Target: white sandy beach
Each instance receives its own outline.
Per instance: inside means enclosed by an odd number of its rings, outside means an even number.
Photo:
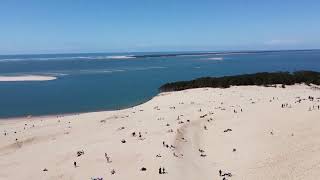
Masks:
[[[26,75],[22,76],[0,76],[0,82],[7,82],[24,81],[48,81],[57,79],[56,77],[50,76],[33,75]]]
[[[288,179],[292,180],[305,179],[318,179],[320,175],[320,109],[320,92],[319,88],[302,85],[296,85],[283,88],[249,86],[245,87],[233,87],[226,89],[214,89],[210,88],[192,89],[178,92],[162,93],[144,104],[124,110],[87,113],[74,115],[43,117],[34,117],[4,120],[0,120],[0,179],[6,180],[39,179],[69,179],[78,180],[102,177],[106,179],[121,180],[189,180],[238,179],[253,180]],[[161,169],[166,169],[164,174]],[[144,167],[146,171],[140,171]],[[114,168],[114,174],[110,173]]]

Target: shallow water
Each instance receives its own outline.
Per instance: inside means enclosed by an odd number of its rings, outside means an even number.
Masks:
[[[279,71],[285,71],[308,70],[320,71],[320,50],[314,50],[312,51],[291,51],[275,52],[232,54],[227,53],[204,55],[189,55],[150,57],[144,57],[133,58],[132,55],[146,55],[142,53],[114,54],[103,53],[89,54],[65,54],[43,55],[22,55],[0,56],[0,76],[5,75],[48,75],[58,77],[58,80],[38,82],[0,82],[0,117],[10,117],[32,115],[43,115],[94,111],[116,109],[124,108],[141,103],[151,98],[158,93],[158,88],[163,84],[167,82],[183,80],[188,80],[199,77],[208,76],[218,76],[239,74],[266,71],[270,72]]]

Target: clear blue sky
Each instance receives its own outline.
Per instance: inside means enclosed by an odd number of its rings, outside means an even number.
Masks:
[[[259,49],[289,49],[320,48],[320,0],[204,0],[72,0],[0,0],[0,54],[39,53],[96,52],[165,51],[194,50],[236,50]]]

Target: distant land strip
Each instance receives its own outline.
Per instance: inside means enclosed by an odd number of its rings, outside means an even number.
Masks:
[[[304,50],[274,50],[256,51],[230,51],[204,52],[195,52],[177,53],[171,53],[165,54],[161,53],[157,54],[152,54],[136,55],[132,55],[129,57],[138,58],[145,58],[164,57],[169,57],[184,56],[188,56],[207,55],[222,55],[241,54],[261,54],[268,53],[287,52],[308,52],[317,50],[319,49],[308,49]]]

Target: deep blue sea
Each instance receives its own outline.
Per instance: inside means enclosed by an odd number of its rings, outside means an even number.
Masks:
[[[181,52],[176,56],[158,56],[169,53],[141,53],[113,54],[105,53],[83,54],[63,54],[41,55],[16,55],[0,56],[0,76],[29,75],[46,75],[58,77],[58,80],[37,82],[0,82],[0,118],[33,115],[45,115],[119,109],[128,107],[142,103],[156,95],[160,86],[165,83],[174,81],[187,80],[205,76],[217,76],[241,74],[246,73],[263,72],[309,70],[320,71],[320,50],[313,50],[311,51],[292,51],[248,53],[227,53],[227,52],[212,54],[198,55]],[[157,56],[144,56],[142,55],[156,54]],[[133,59],[133,55],[139,56]]]

